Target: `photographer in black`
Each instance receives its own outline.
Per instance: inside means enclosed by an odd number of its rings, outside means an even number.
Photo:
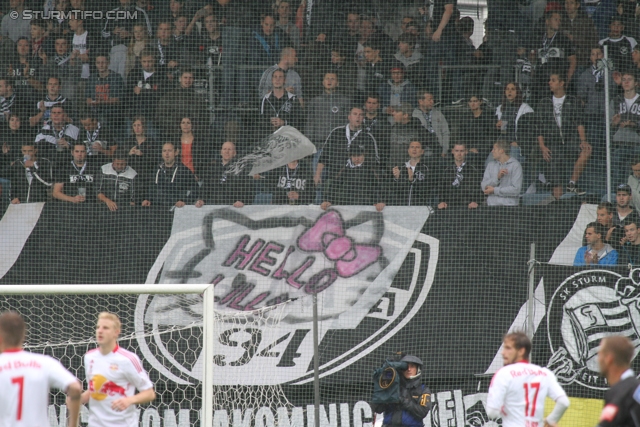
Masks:
[[[431,391],[421,382],[421,370],[423,363],[418,357],[410,355],[406,355],[400,360],[408,365],[405,371],[398,369],[400,376],[399,402],[387,404],[383,403],[374,403],[372,407],[375,413],[384,413],[383,427],[424,427],[423,420],[429,412],[432,406],[431,397]]]

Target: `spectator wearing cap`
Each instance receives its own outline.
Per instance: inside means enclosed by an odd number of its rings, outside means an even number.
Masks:
[[[418,119],[412,116],[413,108],[410,103],[402,103],[391,108],[391,113],[393,120],[389,137],[389,151],[388,168],[404,165],[410,142],[416,140],[422,143],[427,139],[427,132]],[[427,153],[428,156],[433,155],[433,148],[429,147]]]
[[[412,117],[417,118],[420,122],[422,127],[426,129],[425,138],[423,142],[423,147],[425,151],[432,150],[435,155],[439,149],[443,158],[449,155],[450,132],[448,123],[445,117],[438,109],[434,108],[435,102],[433,94],[426,90],[419,90],[417,94],[418,108],[413,109]]]
[[[573,266],[604,265],[617,265],[618,253],[611,245],[603,242],[607,231],[605,227],[595,221],[587,225],[586,233],[587,245],[582,247],[578,250],[574,259]]]
[[[620,184],[616,189],[616,212],[613,217],[613,224],[617,226],[623,225],[626,218],[634,212],[631,206],[632,194],[631,187],[627,184]]]
[[[382,103],[382,107],[389,115],[393,107],[414,102],[417,93],[416,88],[410,81],[404,78],[404,68],[397,66],[391,69],[391,78],[385,83],[378,88]]]
[[[416,37],[411,34],[404,33],[399,36],[397,41],[398,49],[394,56],[395,62],[394,67],[401,67],[404,71],[405,79],[417,86],[422,86],[426,77],[425,70],[425,64],[424,57],[420,51],[416,47]]]
[[[632,205],[636,210],[640,212],[640,157],[636,157],[631,163],[631,173],[628,177],[627,185],[630,187],[631,191],[632,201]]]

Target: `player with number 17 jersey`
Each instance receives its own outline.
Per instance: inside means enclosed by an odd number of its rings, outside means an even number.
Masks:
[[[491,382],[487,399],[487,413],[490,418],[502,417],[502,427],[542,427],[546,425],[555,426],[569,405],[569,400],[553,373],[549,369],[529,363],[528,358],[531,346],[529,338],[525,334],[515,333],[506,336],[503,345],[503,357],[505,366],[498,370],[494,375]],[[556,402],[555,409],[544,419],[544,404],[547,396]]]

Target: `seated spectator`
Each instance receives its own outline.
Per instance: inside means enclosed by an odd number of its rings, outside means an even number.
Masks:
[[[273,170],[269,172],[267,188],[269,188],[272,195],[272,204],[277,205],[307,205],[312,203],[315,196],[315,192],[313,186],[312,174],[307,161],[303,161],[296,160],[281,167]]]
[[[631,173],[628,178],[627,184],[628,184],[632,191],[632,205],[636,210],[636,211],[640,212],[640,157],[636,157],[631,163]]]
[[[626,218],[630,215],[634,213],[631,205],[632,195],[632,191],[630,186],[626,184],[619,184],[616,189],[616,213],[613,217],[613,224],[617,226],[622,226]]]
[[[626,264],[633,268],[640,266],[640,232],[638,227],[640,224],[636,215],[631,219],[625,222],[624,228],[625,236],[625,241],[619,253],[619,260],[621,264]]]
[[[581,195],[586,193],[576,185],[591,156],[591,146],[587,141],[583,120],[581,107],[574,96],[566,94],[565,85],[566,80],[562,74],[550,73],[549,86],[553,96],[545,96],[536,110],[539,125],[538,142],[543,160],[542,166],[545,182],[543,182],[544,187],[552,190],[553,197],[559,199],[563,193],[563,183],[567,182],[566,191]]]
[[[186,28],[188,24],[187,16],[183,14],[179,14],[173,18],[173,22],[172,23],[173,27],[172,32],[173,42],[178,46],[178,50],[185,53],[187,45],[185,44],[186,38]]]
[[[167,81],[164,75],[156,71],[156,59],[155,54],[151,51],[146,51],[141,54],[141,67],[133,70],[127,79],[127,86],[125,99],[128,99],[127,105],[131,114],[143,115],[147,120],[147,130],[151,135],[155,135],[155,130],[150,118],[156,118],[156,109],[167,88]]]
[[[580,248],[576,254],[573,265],[575,266],[598,265],[616,265],[618,258],[618,252],[610,245],[603,242],[603,238],[606,234],[606,228],[595,222],[587,224],[586,235],[588,244]]]
[[[420,122],[422,126],[427,130],[426,139],[422,140],[425,151],[432,149],[434,156],[438,152],[436,149],[439,145],[443,159],[449,155],[450,132],[448,123],[445,117],[438,109],[434,108],[434,99],[433,94],[425,90],[419,90],[417,93],[418,107],[413,112],[412,117],[417,118]]]
[[[492,142],[496,139],[497,135],[494,125],[494,118],[489,112],[485,112],[483,106],[483,100],[480,95],[474,94],[469,97],[468,102],[469,111],[466,112],[461,121],[459,132],[460,139],[469,147],[469,151],[473,156],[477,156],[479,160],[484,161],[490,153],[492,148]]]
[[[277,6],[276,11],[277,17],[276,28],[288,37],[292,44],[297,50],[300,46],[300,31],[292,20],[291,5],[291,1],[287,0],[281,0]]]
[[[78,140],[79,136],[79,128],[68,122],[63,105],[55,105],[51,110],[50,119],[45,122],[40,132],[35,139],[36,145],[41,153],[52,159],[58,160],[62,155],[64,159],[68,158],[72,143]]]
[[[76,99],[76,87],[82,72],[82,64],[77,57],[72,58],[72,53],[70,48],[69,37],[60,35],[55,39],[54,50],[54,54],[48,58],[45,68],[45,75],[56,76],[61,79],[61,85],[60,94],[71,101]]]
[[[146,197],[141,206],[155,206],[167,208],[174,206],[180,208],[188,204],[193,204],[197,199],[197,192],[199,188],[195,177],[191,171],[177,160],[179,151],[172,142],[168,142],[162,145],[162,161],[158,167],[149,185]]]
[[[23,157],[15,160],[10,164],[8,175],[11,182],[10,191],[11,204],[45,202],[50,199],[48,193],[54,181],[53,176],[52,162],[48,159],[39,157],[37,147],[31,142],[24,142],[21,149]]]
[[[74,203],[95,202],[96,196],[94,185],[97,179],[98,170],[95,162],[92,162],[87,159],[87,149],[84,143],[80,142],[74,142],[72,150],[72,160],[60,163],[57,168],[52,194],[54,199],[66,202]]]
[[[121,135],[122,107],[123,109],[122,101],[124,94],[124,82],[121,76],[115,72],[109,70],[109,60],[107,56],[103,55],[98,55],[95,60],[96,72],[91,75],[87,84],[86,93],[86,104],[88,108],[92,109],[101,123],[109,125],[116,135]]]
[[[16,44],[16,58],[9,64],[6,75],[10,78],[14,79],[15,90],[23,96],[29,99],[33,98],[37,93],[41,92],[43,88],[42,79],[42,75],[44,71],[43,62],[39,57],[32,57],[30,52],[31,48],[30,41],[26,38],[20,38]]]
[[[109,69],[113,70],[117,73],[126,81],[131,71],[140,66],[140,56],[142,52],[152,49],[150,38],[145,24],[135,24],[132,30],[133,36],[128,45],[125,55],[123,57],[120,46],[113,48],[110,55],[110,60]]]
[[[378,88],[382,103],[382,108],[390,115],[392,107],[401,105],[402,104],[409,104],[413,103],[417,96],[416,88],[412,83],[404,78],[404,70],[400,67],[393,67],[390,74],[392,78]]]
[[[272,74],[277,70],[283,70],[285,73],[286,79],[284,83],[286,90],[296,96],[300,103],[303,105],[303,100],[302,81],[299,74],[293,69],[297,62],[297,55],[295,49],[287,47],[282,50],[280,57],[280,61],[276,64],[270,67],[262,74],[259,85],[259,96],[262,98],[273,89],[272,80]]]
[[[148,182],[156,167],[161,159],[160,150],[154,140],[147,135],[146,130],[146,119],[142,116],[133,117],[132,130],[132,134],[123,146],[128,150],[129,157],[128,163],[138,174],[143,181]]]
[[[2,144],[2,156],[3,160],[0,161],[0,170],[4,169],[1,165],[7,165],[17,157],[20,155],[21,148],[24,142],[32,142],[32,137],[22,124],[20,116],[15,114],[11,114],[8,119],[8,123],[0,126],[0,141]]]
[[[137,172],[127,165],[128,153],[124,150],[116,150],[111,163],[104,164],[101,168],[97,176],[96,186],[97,200],[105,204],[109,210],[113,212],[126,205],[135,206],[140,198],[140,190],[138,186]]]
[[[638,42],[632,37],[625,35],[625,26],[621,16],[615,15],[609,20],[609,36],[599,41],[600,46],[608,46],[608,54],[613,63],[614,70],[622,72],[634,69],[632,58],[632,51]]]
[[[36,113],[29,118],[29,125],[33,127],[37,126],[41,127],[50,117],[51,108],[56,105],[60,105],[64,106],[68,121],[73,116],[71,104],[64,96],[60,94],[61,86],[60,78],[56,77],[49,77],[47,81],[45,97],[37,103],[34,113]]]
[[[53,42],[48,38],[47,23],[42,19],[32,19],[30,23],[30,29],[31,51],[32,57],[39,57],[45,64],[47,61],[47,57],[53,54]]]
[[[502,140],[495,143],[493,147],[492,153],[494,160],[487,165],[481,185],[484,194],[488,196],[487,201],[487,206],[517,206],[519,203],[519,197],[522,187],[523,178],[522,175],[522,169],[518,161],[509,156],[510,152],[510,144]]]
[[[431,202],[434,182],[432,172],[425,162],[422,162],[422,156],[424,152],[421,142],[414,139],[410,143],[408,149],[409,159],[403,166],[394,166],[392,170],[393,181],[389,190],[389,198],[393,205],[402,206],[427,206]]]
[[[404,77],[416,86],[424,86],[426,78],[424,60],[422,53],[416,49],[416,38],[410,34],[404,33],[399,36],[397,41],[398,49],[394,56],[397,65],[401,66],[404,71]]]
[[[624,232],[623,227],[619,224],[614,226],[613,219],[615,208],[610,202],[603,202],[598,205],[596,211],[597,217],[596,221],[607,230],[606,234],[604,238],[604,242],[611,245],[615,250],[620,250],[621,246],[621,242],[624,237]],[[586,234],[583,238],[583,246],[587,246]]]
[[[234,142],[228,141],[222,144],[221,152],[221,160],[210,163],[203,172],[203,184],[201,190],[201,197],[195,204],[196,207],[201,207],[206,204],[213,205],[233,205],[233,207],[240,208],[251,203],[254,198],[254,186],[252,180],[245,173],[241,172],[237,174],[229,171],[235,164],[236,150]]]
[[[14,83],[12,79],[8,78],[0,78],[0,121],[4,121],[6,123],[11,115],[17,115],[21,117],[27,117],[31,112],[31,105],[28,97],[21,94],[17,94],[14,90]]]
[[[272,89],[262,99],[260,110],[260,126],[258,128],[258,137],[262,138],[274,132],[281,127],[286,125],[301,129],[301,104],[295,94],[288,92],[285,88],[285,71],[279,69],[271,73]]]
[[[386,192],[382,186],[377,172],[379,168],[376,161],[367,162],[366,158],[369,152],[367,147],[354,144],[349,151],[350,157],[346,164],[334,175],[328,179],[327,188],[323,193],[324,200],[321,205],[321,209],[325,210],[334,205],[342,205],[375,206],[377,211],[381,211],[385,208]]]
[[[458,207],[467,207],[470,209],[475,209],[483,199],[483,194],[480,186],[482,177],[481,173],[471,162],[467,162],[468,151],[464,143],[454,143],[452,150],[452,160],[445,160],[442,166],[436,173],[438,185],[438,209],[444,209]]]
[[[389,156],[387,162],[382,165],[388,168],[387,172],[394,167],[403,165],[406,161],[406,155],[410,142],[416,139],[422,141],[428,138],[427,132],[421,125],[420,121],[416,118],[412,117],[413,107],[409,103],[404,103],[390,108],[390,110],[393,121],[389,134]],[[426,146],[427,157],[433,155],[433,147]]]
[[[183,66],[180,70],[179,86],[174,89],[168,91],[161,99],[156,110],[156,120],[162,132],[163,137],[168,140],[174,138],[176,134],[176,129],[175,124],[180,122],[181,118],[188,117],[202,124],[208,123],[208,111],[204,98],[194,90],[194,70]]]
[[[353,107],[350,111],[347,125],[337,127],[330,132],[322,149],[314,177],[314,181],[318,186],[322,181],[322,171],[327,168],[326,177],[333,177],[337,175],[350,160],[351,156],[350,151],[351,147],[365,147],[370,164],[374,162],[380,166],[379,148],[376,141],[371,134],[365,131],[362,127],[364,114],[362,108],[358,107]]]
[[[82,127],[78,140],[82,140],[85,144],[87,149],[87,155],[98,164],[102,164],[109,161],[117,148],[118,144],[110,125],[105,125],[99,121],[95,113],[89,110],[84,110],[79,116]]]

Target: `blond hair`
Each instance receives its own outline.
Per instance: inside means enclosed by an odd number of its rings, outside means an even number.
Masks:
[[[111,320],[114,324],[115,329],[118,331],[122,330],[121,329],[121,323],[119,317],[115,314],[108,312],[101,312],[98,316],[98,320],[103,319]]]

